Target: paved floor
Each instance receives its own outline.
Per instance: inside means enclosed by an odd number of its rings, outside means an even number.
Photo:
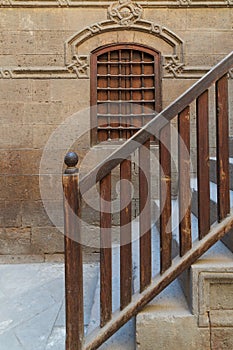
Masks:
[[[0,350],[65,350],[65,338],[64,291],[64,268],[63,264],[40,263],[42,264],[1,265],[0,266]],[[84,269],[85,281],[84,285],[85,303],[85,321],[86,327],[89,322],[91,311],[92,303],[94,296],[98,273],[96,264],[85,264]]]
[[[38,263],[36,264],[22,264],[0,265],[0,350],[65,350],[65,320],[64,297],[64,265],[56,263]],[[91,332],[98,325],[99,319],[99,299],[98,264],[84,264],[84,319],[86,332]],[[135,350],[135,320],[131,320],[101,347],[102,350]]]

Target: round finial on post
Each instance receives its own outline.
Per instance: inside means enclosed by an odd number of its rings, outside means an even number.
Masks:
[[[65,164],[67,165],[67,169],[65,170],[65,174],[73,174],[78,172],[78,169],[76,167],[77,164],[79,159],[78,156],[76,152],[68,152],[65,157],[64,160]]]

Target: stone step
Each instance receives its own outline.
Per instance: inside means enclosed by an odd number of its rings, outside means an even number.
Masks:
[[[102,349],[114,349],[133,350],[137,346],[138,349],[154,349],[153,344],[156,344],[156,349],[195,349],[205,350],[210,348],[210,329],[205,327],[203,329],[199,327],[199,314],[191,312],[193,303],[188,295],[185,285],[190,285],[190,282],[184,274],[181,281],[177,280],[162,293],[137,316],[136,321],[136,332],[135,329],[135,319],[131,320],[112,337],[99,348]],[[119,308],[120,293],[119,278],[120,263],[119,256],[119,246],[115,245],[112,252],[113,280],[112,279],[113,295],[113,312]],[[133,290],[137,291],[139,288],[139,228],[138,222],[135,220],[133,224],[133,242],[132,246],[133,256]],[[156,225],[154,225],[152,231],[152,243],[153,257],[152,264],[153,276],[159,273],[160,258],[159,235]],[[95,328],[99,326],[100,312],[99,298],[100,290],[98,281],[91,315],[91,319],[87,333],[90,334]],[[179,225],[178,218],[178,200],[172,200],[173,216],[172,220],[173,230],[173,245],[174,255],[177,254],[176,247],[177,245]],[[198,219],[192,214],[192,224],[193,240],[197,239],[198,235]],[[217,315],[212,312],[212,317],[218,325]],[[190,339],[194,339],[190,348]],[[226,249],[225,253],[232,254],[222,245]],[[216,196],[213,189],[212,197]],[[183,333],[187,334],[187,337],[183,337]],[[216,252],[212,249],[212,253]],[[137,345],[135,342],[135,335],[136,339]],[[174,343],[174,338],[177,343]],[[189,287],[189,293],[191,288]]]
[[[233,157],[233,136],[230,136],[229,139],[229,157]]]
[[[205,350],[210,350],[209,343],[210,336],[208,330],[197,327],[198,318],[190,312],[188,305],[181,288],[177,280],[176,280],[170,285],[138,314],[136,320],[136,328],[137,350],[150,350],[154,349],[159,350],[171,350],[175,349],[184,350]]]
[[[217,183],[216,166],[216,159],[215,157],[211,157],[209,161],[210,167],[210,181]],[[230,185],[230,189],[233,190],[233,158],[229,158],[229,167]]]
[[[215,183],[211,182],[210,183],[210,202],[211,220],[211,224],[217,220],[217,204],[216,206],[217,200],[217,186]],[[197,184],[197,180],[198,179],[194,178],[192,179],[191,179],[192,199],[192,210],[193,214],[197,217],[198,216],[198,212],[197,208],[199,207],[197,205],[198,201]],[[233,191],[230,191],[230,207],[232,207],[233,205]]]
[[[219,349],[223,350],[232,349],[233,341],[233,305],[232,301],[233,289],[233,255],[220,241],[205,254],[183,274],[181,279],[175,281],[160,294],[137,315],[136,323],[137,349],[144,350],[150,350],[154,349],[159,350],[173,349],[186,350],[204,350]]]
[[[210,223],[212,224],[217,221],[217,203],[216,205],[217,199],[217,185],[212,182],[210,182]],[[192,191],[192,201],[191,206],[192,212],[197,218],[198,216],[198,200],[197,185],[197,181],[196,179],[192,179],[191,183]],[[222,238],[222,242],[233,252],[233,231],[232,229],[229,233],[225,234],[226,235]],[[233,191],[230,191],[230,205],[232,208],[233,204]]]

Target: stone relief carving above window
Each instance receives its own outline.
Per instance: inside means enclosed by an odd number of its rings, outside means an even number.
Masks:
[[[141,18],[143,11],[142,7],[138,4],[129,0],[119,0],[118,2],[114,2],[109,6],[108,11],[109,18],[119,24],[124,26],[128,26],[134,23]]]
[[[65,43],[65,66],[61,67],[52,67],[48,66],[40,67],[0,67],[0,79],[17,79],[21,78],[48,79],[54,79],[58,78],[67,79],[89,79],[89,53],[90,49],[86,52],[79,49],[80,45],[94,37],[105,33],[125,31],[129,29],[135,33],[145,33],[152,38],[155,37],[166,43],[171,53],[163,56],[163,78],[199,78],[208,71],[210,67],[189,67],[185,65],[183,56],[184,48],[184,44],[182,39],[169,29],[155,22],[142,19],[143,10],[141,6],[130,0],[120,0],[111,4],[107,9],[108,20],[95,23],[84,28],[70,37]],[[59,0],[60,6],[71,4],[72,0]],[[11,2],[16,0],[0,0],[0,5]],[[182,2],[196,1],[194,0],[174,0]],[[232,79],[232,72],[228,75]],[[233,0],[226,0],[232,2]]]
[[[79,48],[82,44],[95,36],[103,34],[103,33],[125,31],[125,26],[118,23],[110,19],[110,20],[100,22],[93,25],[85,28],[78,32],[67,40],[65,44],[65,63],[67,66],[71,64],[74,56],[79,54]],[[136,33],[142,32],[147,34],[158,38],[165,42],[170,48],[171,54],[176,56],[177,60],[181,63],[183,63],[183,41],[176,34],[165,27],[153,22],[144,20],[139,18],[136,22],[130,25],[130,29]]]

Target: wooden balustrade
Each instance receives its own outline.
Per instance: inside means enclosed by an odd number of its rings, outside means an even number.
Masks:
[[[233,227],[233,211],[230,211],[229,190],[228,141],[229,134],[228,123],[227,71],[233,66],[233,51],[220,63],[172,104],[166,108],[102,162],[79,182],[76,168],[77,158],[73,153],[68,154],[65,160],[68,167],[63,177],[65,222],[66,304],[66,350],[89,350],[97,348],[186,269]],[[83,311],[83,280],[81,238],[78,219],[81,215],[80,192],[84,193],[98,182],[100,187],[100,327],[84,340]],[[160,259],[161,273],[152,280],[151,219],[151,185],[150,144],[151,134],[160,140],[160,164],[161,168],[160,179]],[[111,185],[111,173],[120,163],[120,245],[120,310],[112,314],[112,242]],[[131,223],[132,219],[131,188],[131,153],[139,149],[139,170],[138,179],[139,183],[140,271],[140,290],[136,295],[132,295],[132,264]],[[179,187],[179,243],[180,255],[172,260],[172,230],[171,219],[172,215],[171,194],[171,166],[170,121],[178,115],[178,129],[180,138],[178,143]],[[218,219],[222,222],[210,227],[210,194],[209,171],[209,100],[208,89],[215,83],[216,93],[216,127],[217,163]],[[197,166],[199,240],[192,243],[190,193],[190,106],[191,102],[196,102]]]

